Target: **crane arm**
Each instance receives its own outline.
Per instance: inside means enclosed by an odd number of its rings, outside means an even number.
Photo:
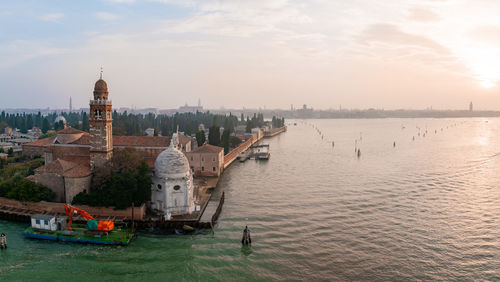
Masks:
[[[84,217],[86,221],[93,220],[95,220],[95,218],[93,217],[87,212],[81,209],[79,209],[70,205],[66,204],[65,205],[65,211],[68,217],[68,229],[71,230],[72,230],[71,226],[73,213],[78,214],[79,214]]]

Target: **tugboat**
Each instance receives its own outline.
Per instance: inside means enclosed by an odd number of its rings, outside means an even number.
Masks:
[[[135,234],[133,231],[119,228],[114,226],[114,222],[108,220],[98,221],[85,211],[69,205],[65,205],[65,208],[67,216],[61,216],[57,217],[52,215],[39,214],[31,216],[31,226],[24,231],[23,235],[28,238],[42,239],[66,242],[86,243],[108,245],[128,245]],[[81,215],[87,220],[87,224],[76,224],[72,227],[72,213]]]

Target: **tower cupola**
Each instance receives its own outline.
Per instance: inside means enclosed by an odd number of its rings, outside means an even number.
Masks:
[[[108,98],[108,89],[107,84],[101,77],[95,84],[94,90],[93,95],[94,93],[94,100],[107,100]]]

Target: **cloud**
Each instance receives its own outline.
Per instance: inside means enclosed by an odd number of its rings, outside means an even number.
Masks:
[[[33,40],[17,40],[4,44],[0,44],[0,71],[15,67],[27,61],[45,56],[60,55],[69,52],[69,50],[65,48],[54,47],[47,44],[45,42]]]
[[[104,21],[112,21],[117,19],[118,17],[117,15],[107,12],[97,12],[93,15],[97,18]]]
[[[408,11],[410,12],[409,19],[413,21],[420,22],[434,22],[439,21],[442,19],[439,15],[432,11],[428,9],[422,8],[412,8]]]
[[[467,35],[473,39],[481,41],[481,42],[490,44],[495,45],[500,45],[500,26],[497,26],[489,25],[487,26],[480,26],[473,29],[468,32]]]
[[[356,36],[356,40],[359,46],[353,46],[349,52],[357,56],[377,58],[386,61],[400,61],[407,65],[422,66],[427,68],[431,67],[461,76],[466,75],[470,75],[470,69],[466,67],[462,61],[449,49],[435,41],[425,36],[406,32],[400,29],[398,26],[389,24],[374,24],[369,26],[360,34]]]
[[[48,13],[50,14],[45,14],[39,17],[40,19],[44,21],[57,22],[62,18],[64,17],[64,14],[62,13]]]
[[[408,48],[419,49],[428,51],[442,55],[450,55],[450,51],[445,47],[435,41],[424,36],[408,33],[401,30],[398,26],[390,24],[374,24],[367,27],[358,37],[358,42],[368,45],[376,43],[385,44],[389,46],[399,47],[404,46]]]

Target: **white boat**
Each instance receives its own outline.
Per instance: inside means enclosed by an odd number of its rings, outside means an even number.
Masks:
[[[246,150],[244,151],[239,153],[237,159],[239,159],[240,162],[244,162],[248,159],[250,158],[250,150]]]
[[[269,145],[267,144],[263,145],[258,145],[253,147],[253,154],[256,160],[267,160],[270,158]]]

